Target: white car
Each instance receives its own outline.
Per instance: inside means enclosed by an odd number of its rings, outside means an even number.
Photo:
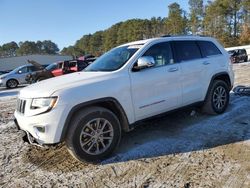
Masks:
[[[137,122],[156,115],[193,104],[200,105],[205,112],[212,114],[222,114],[226,109],[229,102],[229,94],[234,82],[234,75],[229,55],[215,39],[209,37],[189,36],[181,36],[177,37],[162,37],[128,43],[115,48],[103,55],[83,71],[47,80],[31,85],[21,90],[18,100],[17,108],[15,112],[16,123],[20,129],[26,131],[30,143],[42,145],[56,144],[65,141],[70,153],[80,161],[99,161],[110,155],[118,145],[122,134],[133,129]]]
[[[6,87],[9,88],[15,88],[19,85],[22,84],[26,84],[28,83],[25,79],[27,75],[33,72],[41,70],[39,69],[41,68],[31,65],[24,65],[15,69],[8,73],[4,74],[0,76],[0,86]]]

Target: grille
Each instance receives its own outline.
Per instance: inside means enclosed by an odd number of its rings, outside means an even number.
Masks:
[[[21,113],[24,114],[25,110],[26,100],[18,99],[17,102],[17,109],[16,110]]]

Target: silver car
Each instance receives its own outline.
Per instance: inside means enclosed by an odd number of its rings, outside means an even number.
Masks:
[[[0,86],[3,86],[9,88],[14,88],[21,84],[27,84],[27,81],[25,79],[27,75],[28,74],[32,72],[40,70],[40,68],[32,65],[24,65],[17,68],[6,74],[1,75],[0,78]]]

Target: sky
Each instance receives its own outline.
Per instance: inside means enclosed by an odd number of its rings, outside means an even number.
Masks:
[[[0,0],[0,45],[13,41],[17,42],[24,41],[50,40],[56,43],[60,49],[72,45],[84,35],[86,34],[93,33],[100,30],[104,30],[119,22],[134,18],[149,19],[152,17],[166,17],[168,13],[168,5],[174,2],[179,3],[182,9],[188,11],[188,0],[182,1],[184,0]]]

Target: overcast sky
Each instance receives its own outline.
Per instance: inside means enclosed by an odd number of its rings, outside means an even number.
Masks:
[[[50,39],[57,44],[60,49],[72,45],[85,34],[93,33],[96,31],[106,29],[118,22],[134,18],[145,18],[149,19],[154,16],[157,17],[167,17],[167,6],[175,1],[180,4],[182,8],[188,11],[188,1],[175,0],[0,0],[0,45],[12,41],[18,42],[28,40],[33,41]]]

